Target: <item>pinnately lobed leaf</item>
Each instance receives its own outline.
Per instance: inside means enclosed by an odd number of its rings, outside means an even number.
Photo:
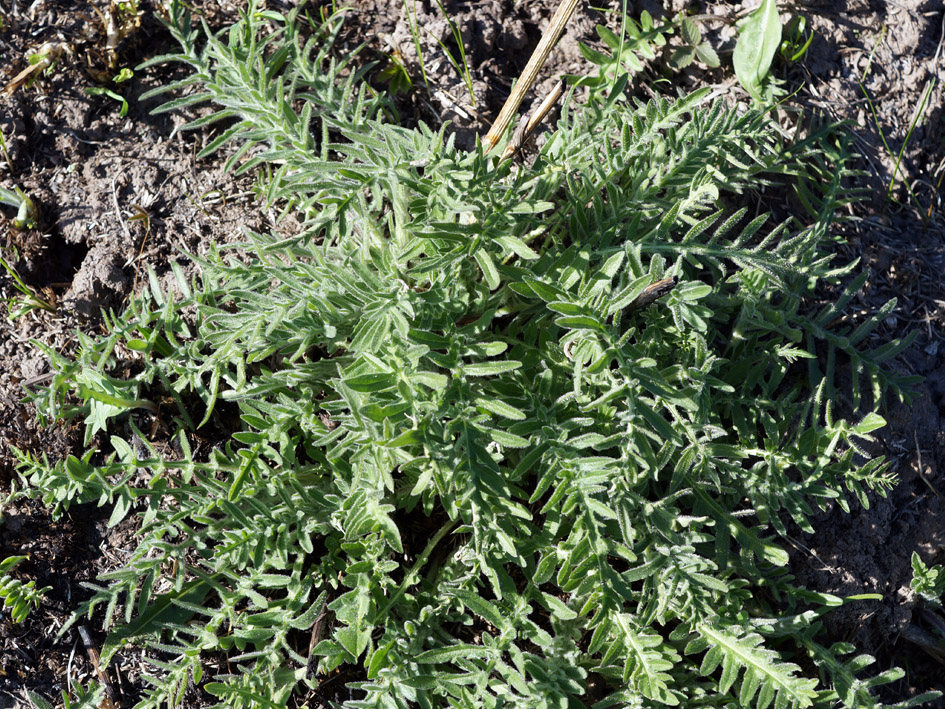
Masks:
[[[830,329],[863,280],[853,280],[838,303],[815,312],[804,304],[818,281],[838,275],[824,249],[833,216],[848,198],[845,140],[827,132],[804,147],[833,146],[810,164],[792,153],[765,112],[706,103],[709,89],[642,102],[629,93],[628,74],[666,42],[649,16],[601,36],[616,58],[588,52],[601,65],[584,104],[570,108],[531,164],[517,166],[456,146],[445,129],[391,125],[395,110],[351,61],[331,49],[341,18],[314,27],[300,5],[284,14],[261,12],[254,1],[230,31],[199,38],[184,2],[167,3],[169,24],[195,77],[203,91],[183,103],[215,102],[218,118],[236,119],[212,148],[231,151],[230,167],[268,166],[258,185],[260,197],[305,224],[296,236],[246,231],[244,244],[209,248],[193,284],[177,272],[182,298],[164,294],[158,279],[98,336],[80,335],[74,359],[44,347],[56,376],[34,400],[45,419],[85,418],[89,450],[53,464],[24,454],[21,475],[57,516],[79,502],[111,506],[112,520],[139,515],[138,549],[99,581],[75,618],[105,607],[106,662],[131,643],[154,657],[140,709],[179,706],[186,691],[199,686],[231,709],[286,706],[291,696],[317,696],[333,677],[351,677],[344,707],[648,706],[847,707],[877,706],[869,693],[887,674],[842,693],[862,666],[817,643],[819,615],[835,601],[796,587],[786,570],[788,523],[810,530],[816,505],[885,492],[893,480],[882,458],[861,463],[859,442],[884,423],[874,410],[889,379],[880,365],[893,349],[857,350],[874,323]],[[726,214],[727,194],[744,194],[785,175],[802,175],[806,215],[772,226],[765,215]],[[737,63],[753,91],[759,92],[777,27],[776,4],[766,1],[742,27]],[[854,400],[863,404],[851,425],[829,403],[840,361],[852,363]],[[151,401],[173,401],[165,440],[154,441],[136,426]]]

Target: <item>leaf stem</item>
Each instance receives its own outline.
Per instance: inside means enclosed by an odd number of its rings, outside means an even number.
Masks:
[[[459,520],[450,520],[440,528],[427,545],[421,555],[414,564],[405,576],[403,581],[395,594],[390,599],[377,618],[386,617],[391,609],[400,599],[406,591],[427,561],[438,543],[457,526]]]

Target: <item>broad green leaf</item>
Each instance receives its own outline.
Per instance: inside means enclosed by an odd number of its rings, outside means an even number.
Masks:
[[[733,63],[737,79],[746,91],[757,101],[762,101],[762,85],[781,42],[781,25],[776,0],[761,0],[761,5],[739,24],[739,34],[733,54]]]
[[[498,271],[490,254],[484,249],[481,248],[475,252],[475,258],[480,267],[487,284],[491,290],[495,290],[499,287],[501,280]]]
[[[575,619],[578,614],[557,597],[547,593],[542,593],[542,597],[547,607],[552,614],[559,619],[567,621]]]
[[[509,235],[504,235],[497,238],[497,241],[510,251],[514,253],[521,258],[527,260],[539,259],[539,254],[533,250],[522,240],[517,237]]]
[[[466,364],[462,366],[461,373],[467,376],[490,376],[504,373],[516,370],[522,366],[521,362],[510,360],[505,361],[485,362],[470,364]]]
[[[712,46],[706,42],[704,42],[695,47],[695,51],[700,61],[710,68],[718,68],[721,64],[720,58]]]
[[[335,639],[356,659],[360,657],[367,647],[370,637],[370,629],[358,629],[354,627],[348,626],[337,630],[334,634]]]
[[[495,651],[479,645],[465,644],[459,644],[450,646],[432,649],[421,653],[412,659],[413,661],[420,664],[428,664],[454,662],[461,659],[470,659],[480,657],[489,657],[495,654]]]
[[[477,615],[493,625],[496,629],[501,630],[508,626],[508,621],[504,619],[498,609],[491,603],[473,592],[457,589],[451,593],[462,602],[464,606]]]
[[[502,430],[489,428],[488,431],[492,440],[502,446],[510,448],[527,448],[530,444],[528,439],[522,437]]]
[[[689,281],[679,285],[673,292],[674,295],[685,302],[694,302],[704,298],[712,292],[712,287],[698,281]]]
[[[381,422],[386,419],[396,417],[412,408],[408,402],[399,402],[399,403],[383,406],[373,403],[361,408],[361,413],[376,422]]]
[[[422,384],[432,390],[444,390],[449,384],[449,378],[445,375],[434,372],[424,371],[412,373],[409,378],[413,381]]]
[[[870,412],[853,428],[859,434],[864,435],[885,426],[887,422],[882,416],[874,412]]]
[[[702,40],[702,34],[696,22],[689,18],[683,18],[680,28],[681,36],[685,42],[693,46],[700,44]]]
[[[380,372],[374,372],[355,376],[344,380],[345,384],[355,391],[365,393],[371,393],[393,388],[396,384],[396,375],[392,373]]]
[[[526,414],[520,410],[497,398],[490,399],[480,398],[476,398],[476,405],[496,415],[514,420],[522,421],[526,419]]]

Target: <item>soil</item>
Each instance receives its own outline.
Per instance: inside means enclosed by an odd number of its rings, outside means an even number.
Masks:
[[[824,510],[813,535],[796,534],[792,566],[799,583],[840,596],[878,592],[883,600],[848,604],[824,618],[833,640],[849,640],[876,657],[875,671],[901,665],[906,676],[882,689],[884,701],[899,701],[933,689],[945,691],[945,669],[932,652],[944,648],[934,617],[909,587],[913,551],[927,563],[945,562],[945,234],[941,186],[945,170],[945,118],[943,104],[945,10],[940,0],[809,0],[790,9],[804,15],[814,39],[802,59],[774,67],[793,104],[847,123],[871,198],[854,206],[842,232],[841,257],[862,259],[872,276],[850,308],[868,314],[894,296],[898,305],[870,344],[875,346],[918,330],[917,339],[892,363],[897,372],[925,376],[910,404],[890,401],[872,453],[887,455],[900,482],[885,498],[872,494],[869,509]],[[131,82],[106,86],[128,98],[128,114],[121,118],[119,101],[106,95],[88,95],[83,89],[102,86],[101,78],[173,49],[171,38],[155,18],[153,3],[142,0],[140,22],[114,50],[107,49],[101,16],[106,4],[60,0],[12,1],[0,10],[0,87],[27,66],[27,56],[46,41],[70,45],[51,74],[0,97],[0,126],[9,156],[0,156],[0,188],[21,187],[40,208],[36,229],[14,230],[15,209],[0,206],[0,247],[3,257],[51,308],[0,321],[0,495],[10,491],[19,450],[56,460],[79,450],[82,437],[73,426],[40,427],[32,407],[21,403],[25,384],[49,371],[47,360],[32,341],[69,353],[79,332],[102,332],[101,309],[120,309],[147,282],[149,268],[165,279],[172,261],[188,264],[185,253],[203,253],[211,244],[239,240],[242,228],[281,228],[257,207],[250,178],[236,180],[221,169],[225,154],[198,161],[194,156],[214,135],[180,130],[196,113],[149,114],[161,99],[138,102],[137,96],[183,75],[178,67],[164,65],[135,72]],[[380,60],[370,75],[381,90],[380,70],[395,51],[413,82],[413,90],[394,97],[404,123],[450,121],[461,145],[469,146],[488,129],[556,7],[550,0],[485,0],[481,2],[360,0],[349,14],[337,49],[343,54],[366,42],[362,60]],[[130,523],[107,530],[108,510],[76,506],[57,521],[36,501],[17,500],[2,509],[0,556],[29,555],[13,575],[52,588],[22,626],[0,617],[0,708],[27,706],[26,689],[55,701],[61,690],[95,676],[74,626],[59,639],[56,634],[88,592],[82,584],[117,566],[134,545]],[[703,32],[723,60],[716,71],[696,64],[670,77],[678,88],[711,83],[734,100],[747,101],[728,68],[735,31],[731,21],[748,9],[738,4],[644,0],[627,8],[634,17],[644,9],[657,17],[688,9],[701,17]],[[615,17],[581,7],[528,99],[539,101],[562,74],[589,73],[577,42],[596,43],[594,25]],[[132,706],[141,686],[136,659],[122,658],[113,677],[120,706]],[[239,2],[206,0],[198,4],[214,28],[236,18]],[[447,15],[463,36],[472,92],[450,59],[460,57]],[[662,71],[657,61],[635,83],[643,97]],[[17,297],[13,279],[0,270],[0,298]],[[419,56],[405,11],[408,6],[419,26]],[[94,645],[105,638],[102,627],[87,626]],[[195,694],[187,706],[203,705]]]

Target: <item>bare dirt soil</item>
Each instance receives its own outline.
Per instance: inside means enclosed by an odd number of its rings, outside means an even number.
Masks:
[[[825,511],[816,534],[795,537],[792,564],[799,583],[841,596],[879,592],[884,600],[845,606],[825,619],[834,640],[851,640],[878,658],[874,669],[904,666],[905,678],[883,689],[885,701],[901,700],[932,689],[945,690],[945,668],[931,652],[945,652],[945,636],[909,587],[913,550],[928,563],[945,562],[945,222],[941,188],[945,167],[945,116],[943,110],[945,8],[940,0],[811,0],[797,4],[781,3],[784,14],[804,14],[814,38],[802,60],[774,67],[791,97],[787,103],[848,124],[872,198],[855,206],[843,230],[842,259],[861,258],[872,277],[850,308],[869,313],[894,296],[899,303],[872,344],[876,346],[918,330],[918,338],[894,363],[897,370],[926,377],[911,404],[890,403],[874,452],[891,458],[901,481],[886,499],[873,496],[869,510]],[[25,386],[48,371],[48,364],[31,339],[68,353],[78,331],[101,332],[101,309],[121,309],[146,280],[149,267],[166,276],[171,261],[241,237],[241,228],[281,228],[259,210],[249,180],[237,181],[222,172],[222,157],[199,161],[193,157],[214,135],[179,131],[190,115],[148,113],[159,101],[137,102],[138,95],[183,74],[173,66],[138,71],[130,82],[111,87],[131,103],[124,119],[114,98],[84,93],[118,70],[173,49],[170,36],[154,18],[154,3],[142,0],[140,22],[117,47],[108,50],[102,17],[108,3],[6,0],[0,8],[0,89],[27,65],[27,57],[46,41],[69,45],[54,70],[31,86],[0,94],[0,126],[9,156],[0,155],[0,188],[21,187],[40,207],[37,228],[20,232],[12,227],[15,209],[0,206],[1,255],[52,308],[0,321],[0,494],[6,494],[15,475],[15,448],[55,460],[78,449],[82,437],[73,426],[39,427],[31,407],[21,404]],[[475,99],[441,47],[460,55],[444,11],[431,0],[355,0],[337,48],[344,53],[365,42],[364,58],[381,61],[372,71],[378,90],[386,90],[378,75],[396,51],[413,81],[413,90],[395,98],[404,123],[452,121],[463,146],[486,132],[554,11],[552,0],[443,1],[443,7],[463,36]],[[36,502],[19,501],[1,510],[0,557],[30,555],[14,575],[53,588],[22,626],[0,616],[0,708],[26,706],[27,688],[55,701],[63,688],[94,677],[94,670],[74,628],[57,638],[70,613],[89,594],[81,584],[118,565],[133,548],[133,525],[105,528],[109,511],[83,505],[56,521]],[[684,73],[663,76],[659,61],[634,81],[643,98],[663,78],[684,89],[709,82],[734,100],[745,101],[729,68],[735,32],[732,21],[754,4],[643,0],[627,8],[634,17],[644,9],[657,17],[685,10],[700,16],[704,33],[723,59],[719,71],[693,65]],[[582,6],[531,95],[539,101],[562,74],[590,72],[577,43],[597,41],[592,27],[615,17]],[[123,657],[111,671],[121,706],[132,706],[140,689],[139,660]],[[237,17],[236,0],[205,0],[197,4],[216,28]],[[424,87],[406,7],[415,15],[428,86]],[[0,270],[0,298],[17,296],[12,277]],[[94,645],[104,639],[104,628],[87,626]],[[915,128],[908,134],[924,96],[926,105]],[[187,706],[203,705],[195,693]]]

